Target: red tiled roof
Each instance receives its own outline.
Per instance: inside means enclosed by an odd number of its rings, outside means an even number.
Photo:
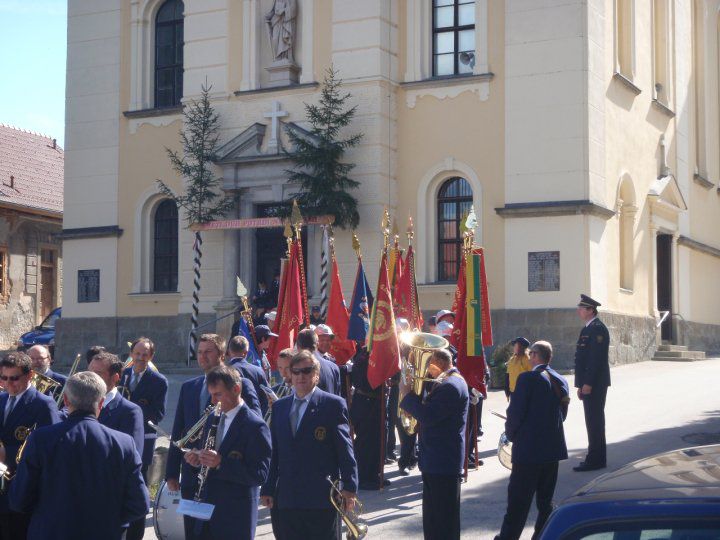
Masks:
[[[35,133],[0,124],[0,206],[9,205],[33,210],[48,211],[54,213],[63,213],[63,178],[64,156],[63,150],[58,146],[53,147],[53,138]]]

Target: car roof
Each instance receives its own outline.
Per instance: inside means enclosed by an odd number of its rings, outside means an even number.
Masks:
[[[633,462],[613,472],[603,475],[581,488],[564,502],[568,504],[588,502],[635,499],[685,499],[689,498],[716,499],[720,502],[720,444],[687,448],[659,454]]]

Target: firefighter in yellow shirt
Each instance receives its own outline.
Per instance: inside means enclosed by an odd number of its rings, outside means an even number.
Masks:
[[[514,346],[514,353],[508,361],[506,367],[505,392],[508,401],[514,391],[518,376],[522,373],[532,369],[527,351],[530,343],[525,337],[518,337],[510,343]]]

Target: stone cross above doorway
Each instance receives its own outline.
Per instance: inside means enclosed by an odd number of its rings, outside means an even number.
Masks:
[[[272,105],[272,110],[269,112],[264,114],[263,117],[271,119],[271,123],[270,138],[268,139],[267,150],[269,154],[275,154],[279,153],[280,144],[279,141],[279,127],[280,119],[288,116],[287,112],[283,111],[279,101],[275,100]]]

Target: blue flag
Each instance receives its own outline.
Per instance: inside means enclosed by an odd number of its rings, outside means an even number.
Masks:
[[[245,337],[249,343],[249,349],[246,357],[249,363],[262,367],[261,357],[256,350],[254,339],[246,319],[242,316],[239,321],[239,334]]]
[[[365,342],[369,326],[369,319],[374,299],[369,285],[366,278],[362,263],[363,262],[359,261],[351,304],[348,331],[348,339],[356,341]]]

